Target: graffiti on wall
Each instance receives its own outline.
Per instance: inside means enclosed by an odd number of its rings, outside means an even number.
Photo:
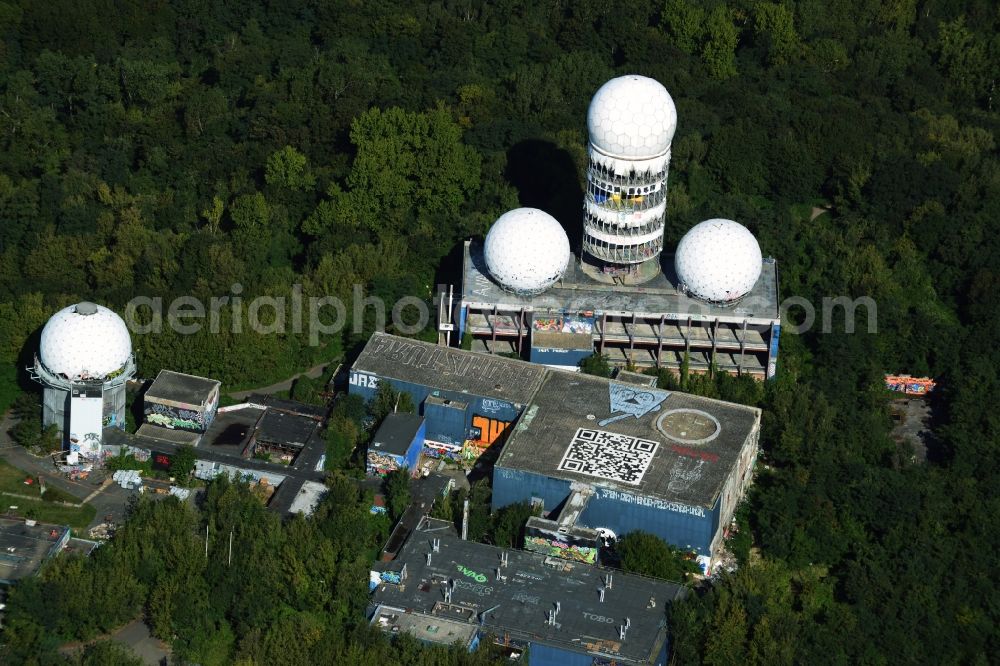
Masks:
[[[349,376],[349,385],[356,386],[363,388],[369,388],[376,389],[378,384],[378,377],[365,373],[356,371],[352,371]]]
[[[596,496],[601,499],[607,499],[632,504],[690,515],[702,518],[706,516],[705,508],[698,506],[692,506],[679,503],[661,500],[650,496],[638,496],[630,493],[604,488],[598,488]]]
[[[510,426],[512,422],[495,419],[477,414],[473,416],[472,421],[473,435],[470,439],[488,447],[497,441],[506,431]]]
[[[554,539],[548,539],[538,536],[526,536],[524,548],[529,551],[570,560],[592,564],[596,562],[598,552],[597,548],[579,545],[574,545]]]
[[[557,332],[561,332],[563,324],[563,318],[558,316],[553,317],[537,317],[533,320],[532,324],[534,331]]]
[[[568,316],[564,318],[561,333],[586,334],[593,334],[594,322],[593,318],[574,316]]]
[[[367,457],[367,467],[369,473],[380,476],[384,476],[395,470],[399,469],[400,466],[397,458],[374,451],[369,451]]]
[[[429,440],[425,440],[422,451],[424,456],[437,459],[447,459],[457,461],[461,459],[462,446],[460,445],[442,443]]]
[[[485,412],[492,414],[494,414],[506,409],[513,409],[513,406],[509,403],[505,401],[494,399],[482,399],[480,402],[480,409]]]
[[[146,418],[147,422],[173,429],[181,429],[203,431],[206,426],[204,413],[198,411],[185,409],[176,409],[169,406],[157,403],[152,403],[146,409]]]

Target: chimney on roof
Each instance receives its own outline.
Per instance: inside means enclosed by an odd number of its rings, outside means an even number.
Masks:
[[[432,551],[435,552],[439,552],[440,550],[440,539],[435,537],[432,541]]]
[[[606,577],[606,583],[605,587],[610,590],[611,588],[612,590],[612,582],[613,582],[611,573],[608,573]]]
[[[604,602],[605,593],[607,589],[603,587],[599,589],[599,602],[602,603]]]
[[[426,565],[430,567],[432,560],[432,554],[433,553],[429,552],[426,555]]]

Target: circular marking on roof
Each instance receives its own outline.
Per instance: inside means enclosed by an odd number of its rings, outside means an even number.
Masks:
[[[657,429],[670,440],[689,445],[700,445],[713,441],[719,434],[721,430],[721,425],[715,417],[701,410],[682,408],[668,411],[661,415],[657,420]]]

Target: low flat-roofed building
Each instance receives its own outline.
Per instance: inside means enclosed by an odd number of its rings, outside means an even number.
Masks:
[[[424,419],[418,415],[403,413],[392,413],[387,415],[373,437],[368,447],[366,462],[366,468],[369,475],[383,476],[397,469],[408,468],[412,474],[416,472],[420,454],[424,442],[426,427]]]
[[[426,442],[428,455],[449,455],[454,458],[468,440],[481,449],[500,442],[524,405],[542,383],[546,369],[538,365],[508,358],[473,353],[382,333],[374,333],[352,367],[349,376],[349,392],[368,400],[374,397],[379,381],[388,381],[395,390],[408,393],[427,423]]]
[[[472,651],[478,646],[479,639],[477,625],[470,623],[464,618],[452,619],[445,616],[378,607],[372,618],[372,625],[392,635],[403,633],[410,634],[422,642],[443,645],[460,645]]]
[[[190,375],[169,370],[161,370],[144,395],[144,411],[147,422],[164,427],[201,432],[207,430],[215,416],[219,401],[221,383],[216,380]]]
[[[36,523],[22,519],[0,518],[0,585],[10,585],[19,580],[36,574],[44,562],[59,552],[70,540],[70,527]]]
[[[369,612],[373,624],[390,633],[408,631],[426,642],[475,646],[469,627],[475,629],[479,640],[489,636],[505,645],[528,650],[530,664],[616,663],[621,664],[665,664],[667,652],[666,608],[685,594],[683,586],[661,580],[643,577],[519,550],[509,550],[462,540],[443,529],[429,529],[424,525],[413,534],[394,561],[377,563],[372,572],[373,597]]]
[[[310,417],[268,407],[257,423],[247,449],[247,455],[266,453],[284,462],[292,462],[305,447],[318,428],[320,422]]]
[[[493,509],[521,501],[541,502],[547,511],[559,509],[576,487],[591,486],[593,493],[578,519],[578,524],[620,535],[635,530],[646,530],[677,546],[711,558],[749,482],[758,449],[760,409],[574,373],[551,372],[510,434],[493,471]]]

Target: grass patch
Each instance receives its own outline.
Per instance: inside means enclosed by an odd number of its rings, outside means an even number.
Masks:
[[[14,493],[23,495],[27,495],[40,498],[40,490],[36,479],[31,485],[24,484],[24,480],[29,476],[35,477],[11,465],[4,459],[0,457],[0,492]]]
[[[44,523],[67,525],[78,530],[85,530],[93,520],[96,514],[96,510],[90,503],[78,508],[65,506],[39,500],[30,500],[0,492],[0,508],[6,512],[10,506],[17,506],[13,513],[20,517],[31,518]]]
[[[79,503],[80,499],[69,493],[50,484],[46,488],[45,496],[41,494],[37,476],[24,471],[10,464],[4,459],[0,457],[0,492],[28,496],[49,502],[60,502]],[[30,476],[34,483],[28,484],[23,483]]]

